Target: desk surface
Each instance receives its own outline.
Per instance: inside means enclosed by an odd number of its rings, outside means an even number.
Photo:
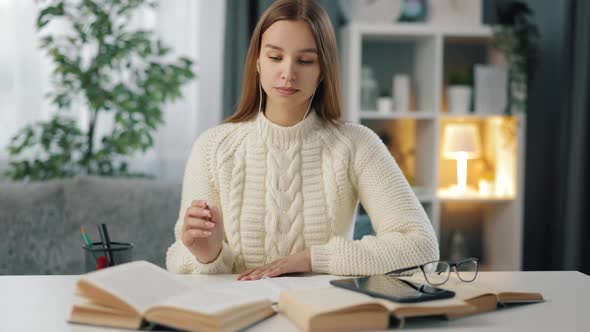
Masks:
[[[577,272],[563,271],[553,272],[481,272],[478,276],[478,280],[486,284],[521,290],[540,291],[547,300],[542,303],[514,306],[496,311],[453,320],[438,320],[430,319],[411,321],[405,328],[420,331],[444,330],[449,331],[462,330],[495,331],[510,329],[544,331],[556,330],[571,331],[585,331],[590,325],[590,315],[587,304],[590,300],[590,276]],[[78,276],[0,276],[0,313],[2,320],[0,331],[69,331],[73,332],[126,331],[71,324],[66,322],[72,304],[75,285]],[[278,314],[251,327],[250,331],[297,331],[296,327],[282,315]],[[234,276],[228,275],[206,276],[185,276],[197,285],[225,284],[234,281]]]

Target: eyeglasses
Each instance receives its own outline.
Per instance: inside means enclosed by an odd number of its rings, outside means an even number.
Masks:
[[[391,271],[387,273],[387,275],[396,274],[401,274],[416,269],[420,269],[423,273],[425,280],[430,284],[435,286],[444,284],[449,280],[451,268],[454,268],[459,279],[464,282],[472,282],[477,278],[479,264],[477,258],[472,258],[463,259],[457,262],[435,261],[420,265]]]

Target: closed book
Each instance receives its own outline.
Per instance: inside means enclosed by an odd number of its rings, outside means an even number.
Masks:
[[[479,64],[474,66],[474,81],[475,85],[474,98],[474,108],[476,113],[481,114],[504,114],[507,103],[508,72],[506,66],[492,65],[483,65]]]

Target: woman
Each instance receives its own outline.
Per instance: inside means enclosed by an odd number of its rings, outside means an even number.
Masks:
[[[167,269],[177,273],[240,273],[238,280],[252,280],[294,272],[315,272],[342,275],[372,275],[439,259],[438,243],[432,227],[423,209],[388,150],[372,130],[360,125],[340,122],[340,83],[337,48],[333,28],[325,11],[314,1],[278,0],[263,14],[254,31],[246,60],[242,96],[237,112],[221,125],[206,131],[195,142],[185,170],[180,215],[175,227],[176,242],[167,251]],[[370,217],[377,235],[353,241],[352,234],[359,198]]]

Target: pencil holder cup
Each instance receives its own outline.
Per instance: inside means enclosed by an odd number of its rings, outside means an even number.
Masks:
[[[102,242],[93,242],[91,247],[85,245],[83,246],[84,252],[85,272],[91,272],[114,265],[117,265],[133,261],[133,243],[113,242],[110,243],[110,255],[105,247],[104,247]],[[112,264],[110,264],[109,257],[112,257]]]

